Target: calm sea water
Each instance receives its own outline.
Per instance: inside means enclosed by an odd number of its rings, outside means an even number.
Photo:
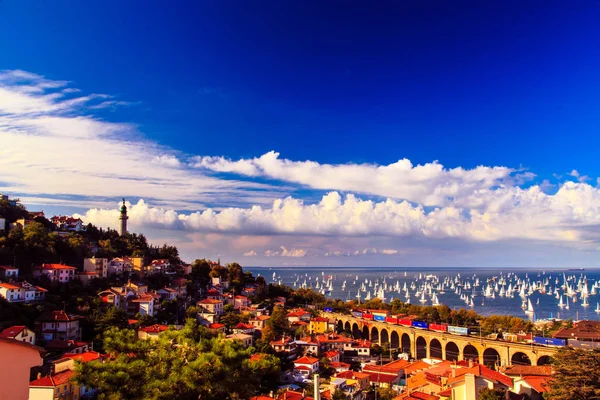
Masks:
[[[426,275],[436,275],[441,282],[446,278],[455,281],[474,283],[478,277],[482,286],[461,291],[473,298],[474,306],[468,307],[460,295],[446,287],[444,294],[436,293],[440,302],[454,309],[463,308],[472,309],[482,315],[510,315],[525,318],[529,317],[522,308],[522,299],[516,291],[513,298],[501,297],[497,291],[494,298],[484,297],[482,291],[486,288],[488,280],[497,281],[503,279],[514,284],[520,279],[538,287],[547,282],[546,290],[550,288],[554,291],[557,286],[561,295],[565,291],[562,287],[565,276],[570,286],[576,288],[579,281],[586,281],[589,292],[600,278],[600,270],[588,269],[581,271],[557,270],[507,269],[503,270],[487,269],[443,268],[433,269],[396,267],[297,267],[293,268],[261,267],[247,267],[255,276],[259,274],[269,282],[280,283],[293,287],[295,282],[297,287],[306,281],[307,286],[314,288],[318,277],[319,286],[330,277],[332,290],[326,296],[346,300],[355,300],[361,284],[367,281],[383,283],[384,279],[390,287],[398,284],[403,288],[405,281],[409,288],[414,281],[416,287],[423,285],[426,281]],[[577,303],[570,297],[570,310],[558,306],[559,300],[553,295],[544,294],[537,290],[528,296],[535,310],[534,319],[552,318],[600,320],[600,314],[595,311],[600,300],[600,288],[597,293],[588,295],[589,307],[582,307],[581,293],[576,293]],[[393,297],[405,301],[404,293],[389,292],[385,294],[388,303]],[[411,290],[411,304],[422,304],[414,295],[414,290]],[[342,291],[342,284],[346,280],[346,288]],[[433,304],[429,298],[425,305]],[[366,293],[361,291],[363,301]],[[373,289],[367,286],[373,296]]]

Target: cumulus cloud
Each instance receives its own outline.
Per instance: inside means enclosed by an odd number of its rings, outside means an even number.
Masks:
[[[284,257],[303,257],[307,255],[307,249],[291,248],[289,249],[284,246],[280,246],[280,250],[266,250],[264,254],[268,257],[273,257],[277,256]]]
[[[460,167],[448,169],[436,162],[415,166],[406,158],[388,165],[364,164],[322,164],[312,161],[294,161],[280,158],[279,153],[272,151],[259,157],[234,161],[223,157],[211,157],[201,156],[193,158],[191,163],[194,167],[212,171],[233,173],[253,177],[265,177],[305,185],[315,189],[348,191],[406,200],[427,206],[444,205],[452,199],[464,196],[475,191],[532,179],[535,175],[531,172],[519,173],[513,169],[505,167],[494,167],[480,166],[473,169],[464,169]]]
[[[219,179],[207,175],[196,169],[182,168],[181,163],[172,150],[145,139],[134,125],[104,121],[93,114],[94,109],[126,104],[103,94],[82,95],[66,81],[50,80],[32,73],[17,70],[0,72],[0,191],[25,196],[48,197],[69,195],[104,199],[109,198],[130,197],[152,199],[161,203],[179,202],[185,208],[202,206],[199,198],[209,202],[218,199],[234,200],[229,205],[251,202],[266,203],[281,195],[281,189],[258,183]]]
[[[422,206],[390,199],[378,202],[361,199],[353,195],[342,196],[337,192],[328,193],[316,204],[306,204],[301,200],[290,197],[274,201],[270,208],[255,206],[248,208],[227,208],[217,211],[210,209],[189,213],[179,213],[173,210],[152,207],[142,200],[130,207],[130,222],[144,226],[204,232],[223,232],[256,235],[302,235],[362,237],[367,236],[400,237],[408,236],[439,239],[456,238],[474,241],[495,241],[509,239],[525,239],[566,242],[594,242],[599,239],[597,231],[589,228],[600,224],[600,191],[586,183],[566,182],[554,195],[545,194],[538,185],[527,189],[511,188],[478,191],[465,201],[480,206],[477,210],[452,206],[437,208],[428,211]],[[108,225],[116,226],[118,219],[118,209],[92,209],[80,217],[85,221],[104,226]],[[394,249],[368,249],[360,249],[361,253],[393,254]],[[270,251],[267,255],[292,254],[293,250],[283,249]]]
[[[257,252],[253,250],[249,251],[242,254],[246,257],[253,257],[257,256]]]

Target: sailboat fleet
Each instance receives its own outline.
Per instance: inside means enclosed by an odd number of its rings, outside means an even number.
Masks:
[[[481,296],[480,307],[493,306],[493,298],[513,298],[517,297],[521,299],[521,307],[527,316],[535,318],[535,308],[539,307],[542,296],[553,296],[559,309],[568,310],[579,303],[584,309],[590,306],[590,298],[597,295],[600,288],[600,280],[592,282],[583,274],[578,275],[565,273],[553,274],[540,273],[535,277],[509,272],[486,278],[480,277],[475,274],[463,277],[460,273],[445,276],[419,273],[410,278],[405,270],[403,273],[388,274],[377,278],[361,278],[356,274],[326,275],[324,271],[315,276],[307,273],[294,275],[292,284],[293,288],[310,288],[330,297],[336,291],[336,296],[348,300],[366,301],[377,298],[387,303],[397,299],[410,304],[415,298],[418,304],[436,306],[443,304],[439,296],[457,296],[468,307],[475,307],[475,299]],[[274,271],[271,281],[276,284],[282,284],[281,275]],[[600,314],[600,301],[593,311]],[[346,296],[339,296],[340,291]]]

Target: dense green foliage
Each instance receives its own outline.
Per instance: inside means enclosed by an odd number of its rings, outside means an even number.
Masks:
[[[502,390],[498,389],[482,388],[479,392],[479,400],[502,400],[506,398],[506,392]]]
[[[163,399],[227,399],[248,398],[258,393],[264,393],[273,390],[278,380],[279,362],[275,357],[262,354],[258,360],[250,360],[253,348],[247,349],[237,342],[214,337],[203,328],[196,325],[191,319],[181,331],[170,330],[160,335],[157,340],[139,340],[134,330],[111,328],[105,333],[104,346],[108,358],[104,363],[95,361],[76,365],[76,379],[79,383],[98,390],[100,399],[158,400]]]
[[[544,394],[544,399],[549,400],[585,400],[600,399],[600,350],[593,351],[578,349],[563,348],[558,351],[554,357],[554,373],[550,382],[548,392]]]

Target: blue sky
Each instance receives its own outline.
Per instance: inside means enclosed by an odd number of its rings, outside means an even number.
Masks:
[[[223,255],[250,264],[447,264],[449,247],[457,265],[596,263],[596,183],[600,170],[594,150],[599,145],[600,29],[597,23],[600,7],[597,2],[402,2],[344,2],[340,1],[256,2],[228,1],[167,3],[163,1],[95,2],[0,1],[0,70],[4,70],[5,108],[0,107],[0,138],[6,145],[0,189],[49,212],[79,213],[95,223],[111,223],[110,210],[123,195],[140,209],[136,228],[157,241],[177,242],[187,257]],[[60,160],[43,153],[35,164],[36,146],[78,152],[82,159],[67,168]],[[304,206],[274,217],[272,202],[290,196]],[[17,94],[45,102],[39,109],[10,108]],[[413,208],[380,213],[366,201],[387,208],[386,199],[399,203],[406,199]],[[190,221],[187,216],[211,207],[222,221]],[[37,119],[35,135],[49,140],[28,141],[13,132],[32,128],[31,115]],[[404,158],[411,161],[401,174],[376,167],[393,165]],[[302,220],[328,221],[321,226],[288,223],[302,213]],[[253,205],[272,210],[269,215],[252,215]],[[225,224],[230,206],[244,211]],[[40,184],[29,178],[42,176],[36,167],[51,174]],[[531,219],[529,230],[509,223]],[[333,191],[341,196],[338,202],[327,195]],[[61,92],[60,99],[42,96]],[[22,89],[31,83],[38,91]],[[348,194],[358,202],[349,205]]]

